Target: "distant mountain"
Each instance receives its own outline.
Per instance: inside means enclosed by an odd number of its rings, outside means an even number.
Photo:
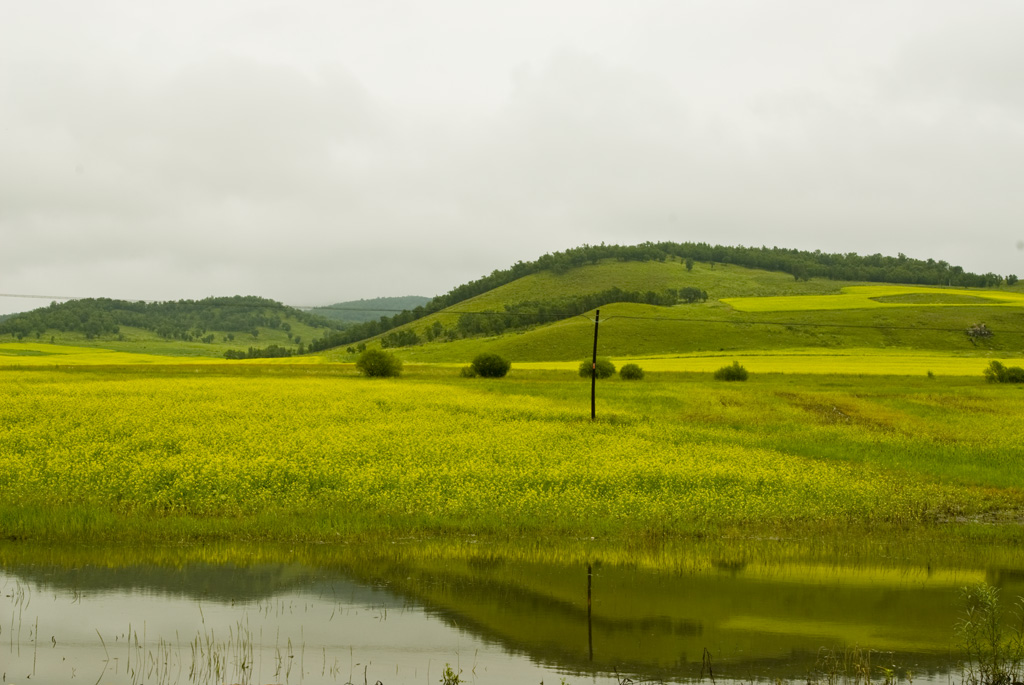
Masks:
[[[403,297],[384,297],[343,302],[321,307],[313,308],[310,312],[324,318],[347,323],[361,323],[378,320],[382,317],[391,317],[403,311],[410,311],[429,302],[432,298],[417,296],[405,296]]]
[[[258,337],[260,329],[291,332],[292,327],[299,326],[308,334],[314,331],[341,328],[337,323],[268,299],[252,296],[233,296],[169,302],[135,302],[103,298],[86,298],[57,303],[28,312],[14,315],[0,321],[0,335],[11,335],[18,339],[32,335],[38,337],[55,333],[75,333],[90,339],[123,336],[124,330],[130,328],[148,332],[157,338],[187,342],[198,341],[210,343],[226,334],[232,341],[236,334]]]

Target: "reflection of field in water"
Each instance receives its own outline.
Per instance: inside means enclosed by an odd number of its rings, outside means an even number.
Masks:
[[[517,680],[531,682],[537,669],[426,615],[421,609],[409,607],[399,596],[339,579],[257,599],[210,599],[143,589],[63,592],[0,575],[6,603],[12,593],[23,595],[10,625],[14,641],[1,645],[8,682],[61,683],[78,679],[92,683],[209,683],[364,682],[408,683],[438,682],[446,662],[484,674],[487,667],[518,674]],[[485,664],[474,661],[478,649]]]
[[[699,678],[709,654],[716,680],[784,679],[805,681],[821,666],[822,654],[870,650],[872,662],[918,681],[957,675],[954,626],[961,613],[958,588],[982,582],[998,585],[1009,600],[1024,592],[1024,576],[1006,571],[819,562],[785,563],[710,558],[701,563],[665,564],[669,571],[616,559],[589,565],[573,560],[540,561],[553,556],[481,550],[447,556],[410,549],[380,554],[346,547],[308,555],[252,553],[211,554],[206,562],[195,549],[163,551],[151,557],[112,553],[108,565],[94,549],[83,557],[27,554],[3,548],[4,571],[0,574],[0,648],[7,682],[66,682],[72,679],[117,683],[236,682],[438,683],[446,663],[463,670],[463,680],[482,683],[616,681],[616,675],[637,680],[671,681]],[[593,591],[588,613],[588,580]]]

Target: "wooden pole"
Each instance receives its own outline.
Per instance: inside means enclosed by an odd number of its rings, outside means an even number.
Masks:
[[[597,373],[596,368],[598,339],[599,309],[595,313],[595,324],[593,348],[592,367],[591,407],[591,417],[592,421],[596,419],[596,383]]]

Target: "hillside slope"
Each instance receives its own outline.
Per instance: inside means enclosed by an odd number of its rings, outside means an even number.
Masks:
[[[706,243],[645,242],[634,245],[587,245],[547,254],[531,262],[517,262],[512,266],[463,284],[421,306],[378,320],[353,325],[345,331],[324,336],[310,344],[310,351],[322,351],[348,345],[389,332],[430,315],[455,306],[529,276],[541,274],[560,276],[580,267],[611,262],[676,262],[690,268],[701,262],[710,268],[729,265],[790,275],[799,282],[814,279],[924,285],[993,288],[1002,285],[1012,286],[1018,282],[1017,275],[975,274],[943,261],[912,259],[903,254],[893,257],[876,254],[864,256],[855,253],[833,254],[775,247],[713,246]],[[401,338],[391,339],[392,343],[405,345],[417,342],[406,328]],[[638,293],[623,301],[658,303]],[[433,340],[438,329],[434,329],[429,339]],[[604,302],[616,301],[604,297]]]
[[[726,297],[837,293],[848,282],[817,279],[798,281],[784,272],[761,270],[723,264],[694,263],[689,271],[680,260],[629,262],[605,260],[597,264],[578,267],[562,273],[544,271],[524,277],[459,304],[455,309],[474,311],[501,309],[506,305],[526,301],[536,301],[587,294],[617,287],[626,291],[663,291],[670,288],[696,287],[707,291],[712,298],[719,299]]]
[[[108,349],[163,355],[222,357],[227,351],[274,345],[296,351],[306,342],[337,328],[338,324],[265,298],[236,296],[169,302],[134,302],[101,298],[73,300],[16,315],[0,322],[0,340],[34,340],[64,344],[102,347]]]
[[[628,292],[663,293],[670,289],[699,289],[713,299],[734,296],[757,296],[791,294],[821,294],[838,293],[846,282],[815,279],[799,281],[782,272],[760,270],[722,264],[694,263],[688,268],[682,260],[648,261],[621,261],[607,259],[597,263],[559,271],[549,270],[532,273],[441,310],[415,319],[410,315],[409,320],[389,331],[368,337],[376,340],[410,332],[428,342],[436,338],[451,340],[459,325],[460,317],[470,312],[502,312],[509,308],[531,303],[548,305],[617,288]],[[611,297],[607,302],[619,301]]]
[[[601,306],[600,354],[614,356],[639,356],[708,351],[821,347],[826,348],[905,348],[970,354],[1001,351],[1019,353],[1024,346],[1024,307],[960,295],[918,302],[912,294],[893,298],[899,307],[792,309],[788,311],[740,311],[721,300],[753,296],[767,298],[829,295],[823,301],[839,299],[843,288],[855,284],[821,279],[795,280],[789,275],[729,265],[694,264],[690,271],[680,262],[607,262],[575,268],[561,274],[546,272],[532,274],[404,326],[389,335],[411,331],[421,342],[391,348],[407,361],[464,363],[483,351],[497,353],[516,361],[564,361],[587,358],[593,345],[593,313],[506,331],[500,336],[452,337],[463,317],[484,316],[524,302],[544,301],[588,294],[616,287],[626,290],[659,290],[697,287],[707,292],[709,301],[665,307],[636,303],[610,303]],[[988,339],[970,338],[966,328],[983,321],[996,334]],[[353,360],[355,354],[339,349],[325,354],[335,360]],[[383,335],[368,344],[380,344]],[[956,304],[942,307],[945,299]]]

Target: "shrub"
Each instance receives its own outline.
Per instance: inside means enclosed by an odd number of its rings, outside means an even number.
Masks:
[[[474,358],[472,362],[471,367],[476,374],[482,377],[493,378],[504,377],[510,369],[511,363],[497,354],[483,353]]]
[[[372,348],[363,351],[356,363],[356,367],[359,372],[368,377],[396,377],[400,375],[402,370],[402,361],[393,354],[376,348]]]
[[[642,380],[644,376],[644,371],[639,365],[631,363],[623,366],[619,371],[620,377],[624,380]]]
[[[735,360],[731,365],[723,367],[714,372],[714,377],[716,380],[737,381],[746,381],[748,378],[748,371]]]
[[[1009,383],[1024,383],[1024,368],[1018,367],[1006,367],[1001,362],[993,360],[983,373],[988,382]]]
[[[616,373],[616,368],[612,362],[606,358],[598,358],[596,364],[596,376],[600,379],[608,378]],[[579,376],[586,378],[591,377],[592,365],[592,361],[582,361],[579,367]]]
[[[461,368],[460,372],[460,376],[464,378],[476,378],[477,374],[472,365],[468,365]]]
[[[983,374],[987,382],[993,383],[996,382],[1003,382],[1005,378],[1005,367],[1000,361],[991,361],[988,367],[984,370]]]
[[[966,659],[963,665],[962,682],[966,685],[980,685],[1019,682],[1024,672],[1024,635],[1017,629],[1005,626],[1004,613],[999,596],[998,589],[984,583],[973,587],[963,588],[962,592],[966,605],[963,617],[956,623],[956,631],[961,641],[961,648]],[[1022,607],[1018,602],[1018,614]]]

